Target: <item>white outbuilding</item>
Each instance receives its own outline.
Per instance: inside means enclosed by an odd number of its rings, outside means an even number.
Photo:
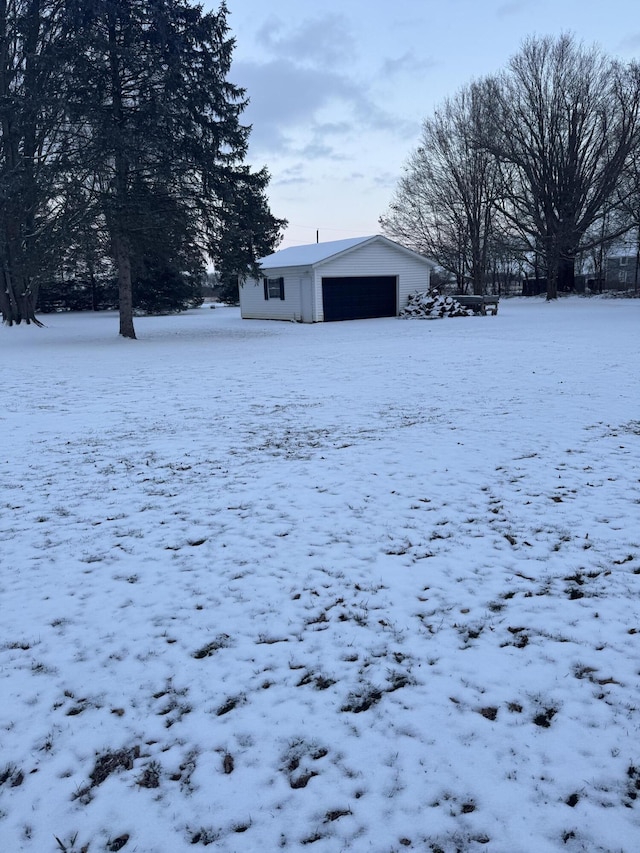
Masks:
[[[432,261],[380,235],[285,248],[259,260],[263,278],[246,280],[240,287],[241,316],[246,319],[275,319],[311,323],[316,322],[397,316],[411,293],[429,290],[431,271],[435,265]]]

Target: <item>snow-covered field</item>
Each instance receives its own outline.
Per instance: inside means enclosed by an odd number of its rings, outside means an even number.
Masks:
[[[502,301],[499,316],[430,321],[387,319],[311,326],[241,320],[236,309],[202,309],[178,317],[138,319],[136,342],[119,339],[112,315],[46,316],[47,328],[0,328],[2,432],[0,518],[0,845],[2,853],[222,851],[416,851],[512,853],[637,853],[640,843],[640,300],[570,299],[550,305],[541,300]]]

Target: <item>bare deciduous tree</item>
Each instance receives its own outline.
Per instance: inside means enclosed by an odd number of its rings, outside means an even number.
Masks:
[[[625,66],[609,58],[598,47],[586,48],[566,34],[556,38],[530,38],[512,59],[506,71],[484,83],[484,112],[480,127],[479,143],[499,161],[505,171],[505,186],[509,186],[502,208],[508,219],[542,250],[548,280],[547,299],[557,298],[558,289],[573,289],[576,254],[586,248],[584,237],[610,207],[609,202],[615,192],[630,154],[638,144],[640,129],[640,73],[637,65]]]
[[[495,158],[489,151],[477,145],[478,123],[482,114],[479,84],[473,84],[462,89],[424,122],[419,146],[408,159],[404,177],[400,180],[388,214],[380,219],[385,233],[416,250],[432,257],[445,269],[455,275],[460,288],[466,279],[471,281],[474,293],[482,294],[489,267],[489,251],[494,228],[495,204],[500,192],[500,175]]]

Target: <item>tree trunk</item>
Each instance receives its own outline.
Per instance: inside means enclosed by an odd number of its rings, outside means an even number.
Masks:
[[[125,338],[136,339],[133,321],[133,308],[130,252],[127,241],[121,235],[114,239],[118,274],[119,300],[119,317],[120,321],[119,334]]]
[[[634,274],[634,292],[637,296],[638,290],[639,277],[640,263],[640,226],[638,226],[637,234],[636,249],[635,269]]]
[[[545,258],[547,270],[547,301],[558,299],[558,284],[560,261],[558,249],[557,240],[555,236],[546,237],[546,258]]]
[[[570,256],[560,258],[558,272],[558,288],[560,292],[573,292],[575,289],[575,258]]]
[[[129,167],[123,141],[121,137],[124,128],[121,56],[117,32],[117,8],[109,8],[108,31],[111,95],[111,118],[118,142],[115,153],[115,198],[112,240],[118,272],[120,335],[132,339],[136,338],[133,322],[133,310],[131,268],[131,249],[129,239],[125,236],[128,232],[129,188]]]
[[[89,272],[89,276],[91,292],[91,299],[92,311],[98,311],[98,298],[97,285],[93,263],[94,262],[89,262],[88,266]]]
[[[9,326],[18,325],[23,321],[28,325],[32,323],[39,328],[45,325],[37,319],[35,315],[34,301],[30,293],[15,293],[15,289],[10,287],[8,290],[4,290],[0,294],[0,308],[2,315],[2,322]],[[6,276],[3,276],[3,284],[6,288]]]
[[[471,244],[470,248],[471,264],[471,276],[472,290],[474,295],[483,295],[484,289],[484,277],[486,266],[481,257],[480,240],[477,227],[472,233],[470,240]]]
[[[19,232],[20,228],[10,210],[7,214],[7,221],[0,238],[5,244],[5,255],[1,277],[2,285],[0,293],[0,306],[3,322],[10,326],[24,322],[28,325],[32,323],[38,327],[44,325],[35,317],[35,297],[22,263],[23,259],[20,245]]]

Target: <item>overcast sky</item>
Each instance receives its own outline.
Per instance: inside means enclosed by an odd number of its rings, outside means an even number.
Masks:
[[[274,214],[290,221],[281,248],[316,241],[316,230],[322,241],[380,233],[379,217],[385,213],[404,163],[418,141],[421,122],[438,104],[468,82],[504,67],[527,35],[555,35],[569,30],[589,45],[595,43],[620,59],[640,58],[640,19],[637,0],[417,0],[324,0],[318,3],[290,0],[227,0],[229,23],[236,42],[231,81],[246,88],[251,102],[243,117],[253,126],[249,160],[255,167],[267,166],[272,176],[269,196]],[[216,0],[204,0],[206,8],[218,8]]]

